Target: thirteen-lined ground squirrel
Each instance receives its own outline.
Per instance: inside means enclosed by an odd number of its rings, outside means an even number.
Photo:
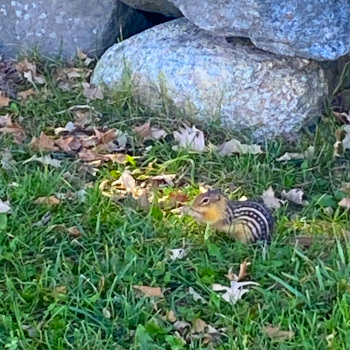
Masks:
[[[270,211],[263,204],[251,201],[231,201],[218,190],[210,190],[207,192],[199,195],[194,201],[188,212],[193,217],[198,221],[208,224],[211,228],[228,234],[243,243],[254,243],[259,240],[270,242],[270,235],[273,229],[274,221]]]

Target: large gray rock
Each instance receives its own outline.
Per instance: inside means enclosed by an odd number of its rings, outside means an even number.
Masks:
[[[0,54],[7,56],[13,56],[20,52],[38,46],[40,51],[45,54],[62,54],[65,58],[70,58],[75,55],[78,46],[84,51],[94,55],[100,55],[115,42],[120,33],[118,28],[122,28],[124,38],[144,29],[150,25],[142,14],[116,0],[61,0],[57,1],[39,0],[22,0],[18,1],[10,0],[1,0],[0,5]]]
[[[132,37],[110,48],[102,57],[97,65],[92,78],[93,83],[103,85],[115,90],[122,89],[127,76],[130,72],[135,94],[143,104],[157,109],[164,101],[164,94],[177,107],[194,116],[204,119],[220,119],[223,125],[239,131],[248,128],[255,129],[254,136],[259,139],[279,134],[288,134],[298,130],[303,122],[320,111],[323,98],[327,95],[328,87],[324,72],[316,62],[298,58],[293,59],[260,51],[238,39],[230,44],[223,38],[216,38],[201,30],[184,18],[159,25]]]
[[[127,5],[136,9],[146,11],[159,13],[169,17],[181,17],[182,15],[180,11],[170,2],[166,0],[120,0],[123,2]]]
[[[254,0],[170,0],[180,9],[186,18],[199,27],[217,35],[227,36],[238,36],[249,37],[257,47],[270,52],[291,56],[297,56],[319,60],[333,60],[350,52],[350,0],[344,0]]]

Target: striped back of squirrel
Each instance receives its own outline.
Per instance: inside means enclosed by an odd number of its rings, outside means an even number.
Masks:
[[[261,203],[250,201],[227,201],[226,211],[224,221],[222,224],[227,227],[229,231],[233,231],[237,235],[242,234],[252,243],[261,240],[269,242],[271,241],[271,232],[273,231],[274,221],[271,212]],[[245,230],[245,232],[240,232],[240,230]],[[231,226],[238,226],[236,227],[230,227]]]

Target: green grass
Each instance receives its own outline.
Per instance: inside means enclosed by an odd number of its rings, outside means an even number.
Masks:
[[[102,167],[95,178],[82,172],[77,160],[61,155],[63,167],[56,169],[33,162],[23,164],[32,154],[27,144],[15,145],[9,136],[0,135],[0,149],[9,147],[17,163],[10,170],[0,169],[0,198],[11,202],[12,214],[0,214],[0,347],[4,349],[174,349],[210,349],[201,339],[192,339],[184,346],[176,339],[174,326],[162,318],[168,310],[173,310],[178,320],[192,322],[199,317],[216,328],[227,328],[216,349],[348,349],[350,342],[350,248],[347,240],[350,229],[348,212],[337,204],[345,194],[340,191],[342,181],[350,181],[349,153],[342,158],[333,158],[334,131],[340,127],[331,115],[326,115],[312,131],[304,130],[299,141],[293,146],[282,140],[266,142],[264,154],[258,156],[246,155],[221,158],[214,153],[198,154],[172,150],[173,141],[170,135],[163,141],[145,142],[154,146],[146,153],[135,136],[130,153],[137,161],[128,167],[146,174],[177,173],[175,186],[192,197],[198,193],[199,182],[221,188],[234,200],[243,195],[257,199],[271,184],[278,195],[283,189],[302,188],[310,204],[304,207],[290,204],[276,211],[276,227],[272,244],[268,248],[244,246],[213,232],[207,241],[204,237],[205,227],[199,226],[189,217],[180,217],[166,210],[156,209],[156,204],[148,211],[136,210],[128,201],[116,203],[101,194],[99,184],[106,179],[112,179],[114,170],[123,171],[124,166],[108,164]],[[88,103],[79,88],[65,93],[58,89],[51,77],[53,63],[45,62],[40,67],[48,79],[44,94],[42,89],[39,97],[2,110],[0,114],[12,112],[30,136],[38,136],[42,130],[52,135],[52,129],[74,119],[69,106]],[[170,132],[177,129],[183,118],[170,113],[153,114],[133,104],[127,91],[103,100],[89,102],[100,119],[100,124],[130,132],[133,126],[141,124],[149,118]],[[220,299],[211,290],[211,283],[229,284],[225,275],[231,266],[236,273],[245,258],[251,262],[248,279],[260,283],[233,306]],[[33,203],[39,197],[80,190],[90,181],[85,202],[78,199],[62,200],[58,206],[50,207]],[[286,151],[303,151],[309,145],[316,146],[316,154],[311,160],[282,163],[275,160]],[[164,298],[153,301],[136,293],[132,285],[156,286],[165,289]],[[199,128],[206,131],[206,138],[215,144],[231,135],[218,126],[199,124]],[[267,336],[263,328],[270,324],[295,334],[291,339],[277,342]],[[55,225],[76,226],[84,233],[82,237],[75,239],[56,229]],[[169,249],[182,247],[184,242],[189,254],[182,260],[168,260]],[[314,243],[309,249],[290,241],[297,235],[314,236]],[[209,302],[204,305],[193,300],[187,291],[191,286]],[[51,220],[43,225],[36,224],[49,211]],[[68,179],[63,175],[68,171],[73,175]],[[155,162],[151,170],[146,167],[151,162]]]

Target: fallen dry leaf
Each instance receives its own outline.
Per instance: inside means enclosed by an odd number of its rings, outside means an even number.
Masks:
[[[221,295],[221,298],[232,305],[236,304],[237,301],[241,299],[243,295],[250,291],[249,290],[249,289],[243,287],[251,285],[256,286],[260,285],[259,284],[255,282],[250,281],[244,282],[239,282],[235,280],[230,282],[230,287],[227,287],[220,284],[213,284],[212,286],[212,290],[215,291],[225,291],[225,293]]]
[[[187,254],[187,251],[183,248],[180,248],[176,249],[171,249],[170,252],[170,259],[174,261],[175,260],[184,258]]]
[[[263,330],[269,337],[275,340],[280,341],[284,341],[290,339],[294,337],[294,332],[290,330],[291,331],[284,331],[279,328],[280,327],[275,327],[271,325],[269,325],[265,327],[264,326]]]
[[[0,126],[0,133],[5,133],[12,134],[14,137],[14,142],[18,144],[22,144],[26,137],[26,135],[22,127],[18,124],[14,122],[12,122],[11,117],[10,115],[5,115],[7,116],[1,117]]]
[[[3,107],[7,107],[10,103],[10,98],[6,97],[4,93],[0,91],[0,108]]]
[[[59,81],[66,81],[73,80],[79,78],[87,78],[91,72],[91,71],[85,68],[67,67],[64,68],[60,67],[56,67],[56,80]]]
[[[142,137],[144,141],[148,140],[149,139],[154,139],[158,140],[166,136],[166,132],[164,130],[153,127],[151,127],[151,123],[148,121],[142,125],[134,128],[133,131],[135,133]]]
[[[68,153],[72,151],[70,144],[74,141],[74,137],[72,135],[71,137],[63,138],[61,138],[57,140],[55,140],[55,144],[62,150]]]
[[[20,99],[25,101],[26,100],[31,96],[36,96],[36,92],[32,89],[28,89],[28,90],[18,92],[18,96]]]
[[[31,62],[30,63],[26,57],[25,59],[17,63],[16,66],[17,71],[20,71],[18,72],[23,73],[29,70],[30,70],[35,73],[36,73],[36,64]]]
[[[67,294],[67,287],[65,286],[57,286],[56,288],[55,286],[54,293],[61,294]]]
[[[103,308],[102,311],[104,317],[108,319],[112,318],[111,317],[111,313],[109,309],[107,308]]]
[[[201,333],[206,331],[208,327],[208,324],[204,321],[202,319],[198,318],[193,323],[191,331],[194,333]]]
[[[269,208],[272,209],[277,209],[281,207],[281,204],[284,204],[286,201],[279,199],[275,197],[275,194],[271,186],[267,189],[267,190],[263,192],[262,197],[263,200],[265,205]]]
[[[237,275],[232,272],[232,268],[230,268],[227,275],[225,276],[231,281],[239,281],[246,277],[248,273],[247,272],[248,267],[250,264],[251,263],[246,260],[244,260],[244,262],[240,264],[240,269],[238,275]]]
[[[156,287],[140,286],[135,285],[133,287],[135,290],[144,294],[144,296],[149,297],[164,297],[163,293],[160,287]]]
[[[82,82],[83,90],[83,95],[88,98],[92,100],[98,99],[103,100],[104,96],[103,92],[99,88],[92,85],[86,82]]]
[[[239,140],[235,139],[232,139],[228,141],[219,146],[212,146],[213,150],[217,152],[219,155],[224,156],[230,156],[234,154],[260,154],[262,153],[261,146],[257,145],[252,145],[242,144]]]
[[[0,198],[0,213],[8,213],[11,209],[9,201],[3,202]]]
[[[172,192],[169,194],[169,198],[176,202],[183,203],[185,203],[189,201],[189,197],[185,194],[180,192]]]
[[[200,152],[204,152],[206,149],[205,143],[204,136],[203,132],[199,130],[194,126],[191,128],[186,125],[182,128],[180,128],[180,131],[175,131],[173,134],[175,139],[179,144],[179,146],[175,146],[172,148],[176,150],[179,148],[177,147],[188,149],[189,151]]]
[[[87,54],[83,52],[80,48],[77,48],[77,57],[82,60],[85,60],[87,58]]]
[[[136,182],[134,178],[132,176],[129,170],[124,170],[124,172],[122,173],[120,178],[123,183],[125,188],[127,192],[133,192],[136,188]]]
[[[350,208],[350,198],[343,198],[338,204],[338,205],[346,208]]]
[[[315,149],[314,146],[310,146],[302,153],[288,153],[290,152],[285,153],[285,154],[277,159],[275,160],[278,161],[285,161],[294,160],[309,159],[313,157],[315,153]]]
[[[166,315],[161,318],[165,320],[165,321],[169,321],[169,322],[173,323],[177,321],[176,315],[175,315],[174,311],[170,310],[167,310],[166,313]]]
[[[81,110],[77,110],[73,111],[73,112],[75,116],[75,120],[74,124],[75,126],[79,126],[83,128],[87,125],[90,125],[92,122],[92,115],[90,110],[86,110],[80,109]]]
[[[333,111],[333,113],[340,122],[344,124],[344,123],[349,124],[350,122],[350,112],[348,113],[343,112],[339,112]]]
[[[35,155],[30,158],[24,161],[23,164],[25,164],[32,161],[36,161],[45,165],[50,165],[57,168],[60,167],[61,167],[61,161],[54,159],[52,159],[49,155],[42,157],[38,157]]]
[[[304,193],[302,190],[298,189],[293,189],[287,192],[284,189],[281,193],[281,195],[284,199],[285,198],[290,201],[300,205],[308,205],[308,201],[304,200],[303,199]]]
[[[174,324],[175,329],[181,333],[179,334],[185,333],[183,332],[187,329],[190,329],[191,328],[191,324],[189,322],[183,321],[176,321]]]
[[[73,122],[69,121],[71,122],[69,122],[63,127],[58,127],[54,129],[54,131],[55,135],[57,135],[63,132],[73,132],[75,130],[75,126]]]
[[[73,227],[68,228],[68,232],[70,237],[74,238],[78,238],[82,236],[83,234],[77,226],[73,226]]]
[[[207,304],[208,302],[198,293],[191,287],[189,287],[189,294],[193,297],[194,301],[201,301],[202,304]]]
[[[344,148],[343,149],[343,145],[341,141],[336,141],[333,146],[334,148],[334,157],[342,157]]]
[[[48,136],[43,132],[42,131],[39,137],[40,138],[33,137],[29,145],[32,150],[37,151],[58,151],[58,147],[55,146],[55,142]]]
[[[345,131],[345,136],[343,140],[342,141],[343,148],[344,150],[349,149],[350,149],[350,125],[346,125],[343,127],[344,133]]]
[[[1,159],[0,160],[1,165],[3,169],[11,169],[15,164],[16,166],[16,162],[14,159],[11,151],[7,148],[5,148],[0,154]]]
[[[48,197],[41,197],[37,198],[34,202],[36,204],[56,205],[58,205],[60,202],[60,200],[54,196],[50,196]]]
[[[23,60],[16,65],[16,69],[21,73],[22,73],[25,78],[31,83],[34,85],[36,83],[40,84],[44,84],[45,80],[43,76],[38,74],[37,74],[35,62],[30,62],[26,59]]]

